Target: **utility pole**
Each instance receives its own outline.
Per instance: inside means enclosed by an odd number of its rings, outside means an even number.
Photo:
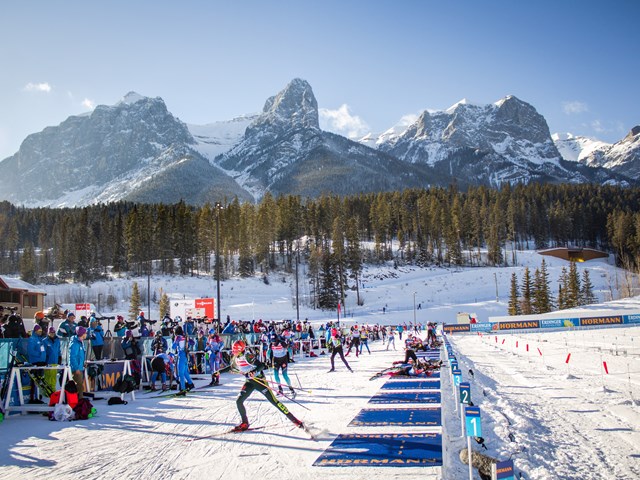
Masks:
[[[216,301],[217,313],[218,325],[220,325],[222,321],[221,319],[220,294],[220,254],[219,256],[220,248],[220,241],[219,237],[220,223],[220,212],[223,208],[219,202],[216,202],[215,206],[216,212],[216,268],[215,268],[217,284],[217,303]]]

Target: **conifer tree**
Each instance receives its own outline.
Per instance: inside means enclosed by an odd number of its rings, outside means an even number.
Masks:
[[[29,242],[28,242],[24,250],[20,259],[20,278],[24,281],[30,283],[37,283],[36,263],[35,252],[33,245]]]
[[[558,305],[558,310],[568,309],[567,303],[568,305],[567,295],[569,286],[568,273],[566,267],[562,267],[561,273],[559,277]]]
[[[523,315],[529,315],[533,313],[532,301],[534,293],[534,289],[532,283],[530,272],[528,267],[525,267],[523,279],[522,284],[522,302],[521,311]]]
[[[337,271],[335,263],[334,255],[330,253],[328,249],[324,249],[322,252],[322,260],[321,269],[319,273],[319,282],[318,303],[321,309],[335,309],[337,306],[340,299],[339,286],[337,276]]]
[[[533,306],[534,313],[545,313],[550,312],[553,308],[553,300],[550,293],[550,289],[547,269],[545,260],[543,257],[541,266],[539,270],[537,268],[534,277],[534,284],[535,288]]]
[[[577,270],[577,266],[576,262],[572,261],[570,265],[568,277],[568,282],[566,296],[566,300],[567,308],[574,308],[580,305],[580,294],[581,290],[580,283],[580,278]]]
[[[129,311],[129,317],[132,322],[138,317],[140,311],[141,305],[141,301],[140,294],[137,282],[133,282]]]
[[[356,288],[356,295],[357,305],[362,305],[359,293],[359,280],[363,262],[362,255],[357,226],[357,219],[352,217],[347,222],[346,238],[347,244],[347,249],[346,253],[347,259],[347,265],[350,271],[350,276],[354,279],[354,283]]]
[[[597,302],[597,299],[593,291],[593,285],[590,279],[590,275],[588,269],[584,269],[582,277],[581,292],[581,305],[587,305],[592,304]]]
[[[164,293],[161,288],[161,296],[159,304],[159,318],[162,319],[170,312],[170,301],[168,296],[165,291]]]
[[[510,316],[520,315],[519,290],[517,280],[517,276],[514,271],[511,276],[510,294],[509,299],[508,308],[508,312]]]

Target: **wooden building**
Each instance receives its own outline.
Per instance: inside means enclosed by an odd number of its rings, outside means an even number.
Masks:
[[[9,313],[5,308],[12,307],[16,307],[18,312],[23,319],[33,319],[36,312],[43,310],[46,292],[38,289],[32,285],[19,279],[5,276],[0,276],[0,303],[5,309],[5,314]]]

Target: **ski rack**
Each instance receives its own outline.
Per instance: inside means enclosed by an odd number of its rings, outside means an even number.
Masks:
[[[25,405],[24,401],[22,379],[21,371],[40,370],[63,370],[63,376],[60,391],[61,392],[59,402],[61,405],[65,400],[65,394],[64,385],[66,385],[67,380],[71,378],[70,368],[65,365],[57,365],[53,366],[14,366],[10,373],[9,387],[5,398],[3,407],[5,414],[12,411],[18,411],[22,414],[33,411],[44,412],[52,411],[52,407],[46,404],[29,404]],[[10,406],[14,384],[17,384],[19,405]],[[5,415],[5,418],[9,418],[9,415]]]

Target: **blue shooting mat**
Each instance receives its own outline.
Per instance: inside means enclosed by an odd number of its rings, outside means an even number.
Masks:
[[[408,433],[406,434],[340,434],[320,457],[314,462],[313,466],[327,466],[332,467],[365,466],[414,467],[420,466],[427,467],[437,467],[442,466],[442,434],[430,433]]]
[[[423,358],[436,359],[440,359],[440,351],[426,351],[428,352],[420,351],[416,351],[415,353],[417,357]]]
[[[416,408],[412,409],[384,408],[380,409],[363,409],[358,414],[351,422],[348,426],[381,426],[432,427],[441,427],[441,408]]]
[[[393,375],[395,376],[388,375],[388,380],[397,381],[405,381],[413,379],[417,380],[421,380],[425,381],[431,379],[440,379],[440,370],[430,370],[431,375],[427,376],[428,375],[423,374],[419,376]]]
[[[388,382],[382,385],[381,389],[386,390],[440,390],[440,382],[439,378],[431,379],[420,378],[415,380],[407,380],[401,381],[397,380]]]
[[[386,392],[378,393],[370,399],[368,403],[373,404],[391,404],[414,403],[434,403],[439,404],[441,401],[441,396],[439,391],[413,391],[411,392]]]

